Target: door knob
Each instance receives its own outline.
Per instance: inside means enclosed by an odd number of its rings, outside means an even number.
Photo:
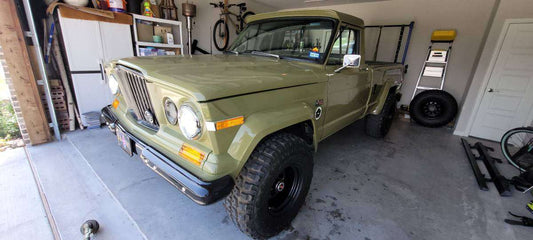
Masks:
[[[492,88],[490,88],[489,87],[488,92],[494,92],[494,89]]]

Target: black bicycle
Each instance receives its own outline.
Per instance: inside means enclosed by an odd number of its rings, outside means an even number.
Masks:
[[[209,3],[216,8],[220,8],[220,18],[215,24],[213,30],[213,39],[216,49],[220,51],[223,51],[227,49],[229,41],[229,30],[228,21],[235,27],[237,35],[244,29],[245,25],[245,18],[251,15],[255,15],[255,13],[247,10],[246,3],[232,4],[228,4],[226,0],[224,2],[214,3]],[[233,7],[239,7],[239,12],[238,14],[229,10]],[[237,19],[235,20],[229,16],[233,16]]]
[[[522,172],[529,170],[533,170],[533,127],[521,127],[519,128],[515,128],[510,130],[504,134],[501,140],[501,145],[502,153],[509,163],[518,169]]]

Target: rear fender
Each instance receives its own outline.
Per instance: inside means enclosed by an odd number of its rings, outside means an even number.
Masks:
[[[377,104],[373,107],[367,110],[368,114],[373,114],[375,115],[380,114],[386,101],[389,92],[393,91],[392,94],[396,94],[398,87],[397,85],[394,85],[394,83],[390,81],[386,81],[388,82],[385,82],[383,87],[377,98]]]

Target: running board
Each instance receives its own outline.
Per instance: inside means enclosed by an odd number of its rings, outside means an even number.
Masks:
[[[473,171],[480,190],[486,191],[490,190],[489,189],[486,182],[493,182],[501,197],[511,196],[510,185],[509,180],[504,177],[499,171],[495,164],[495,162],[501,163],[501,160],[495,158],[490,155],[488,151],[493,151],[495,150],[484,145],[480,142],[477,142],[474,146],[470,145],[466,139],[462,138],[461,140],[467,156],[469,162],[471,166]],[[478,164],[478,160],[482,161],[490,176],[490,178],[486,178],[484,174],[481,171]],[[476,149],[478,154],[475,156],[471,149]]]

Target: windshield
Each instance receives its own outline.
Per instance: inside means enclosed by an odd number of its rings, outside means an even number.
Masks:
[[[265,56],[275,56],[281,58],[292,58],[321,63],[324,61],[331,38],[331,35],[334,24],[333,20],[319,19],[306,19],[304,20],[270,20],[266,22],[251,23],[247,27],[238,37],[232,46],[230,51],[241,54],[247,53]]]

